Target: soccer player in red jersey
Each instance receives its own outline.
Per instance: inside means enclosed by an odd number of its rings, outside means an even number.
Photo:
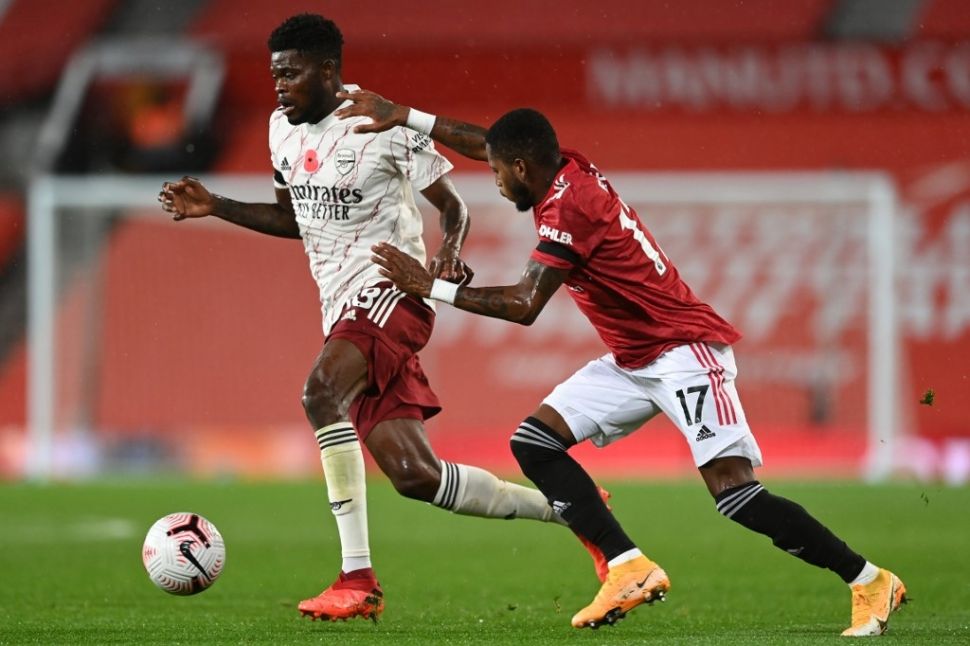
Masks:
[[[593,601],[573,616],[572,625],[578,628],[612,624],[638,605],[664,598],[671,584],[664,570],[639,550],[601,500],[590,477],[568,453],[569,448],[586,439],[601,447],[630,433],[661,412],[675,422],[689,444],[695,463],[720,513],[747,528],[770,537],[775,545],[806,562],[835,571],[852,589],[852,623],[843,635],[881,635],[891,614],[905,598],[905,587],[893,573],[869,563],[796,503],[768,492],[755,477],[754,468],[761,465],[761,452],[747,424],[735,384],[736,367],[731,346],[742,335],[695,296],[646,227],[593,164],[578,152],[561,148],[549,120],[532,109],[509,111],[488,129],[395,105],[370,91],[339,95],[355,103],[336,112],[339,117],[370,116],[374,122],[356,127],[365,133],[406,124],[471,158],[488,161],[502,195],[533,215],[539,241],[516,285],[476,288],[435,279],[418,263],[385,242],[374,246],[374,260],[403,292],[446,302],[466,311],[528,325],[534,321],[555,291],[563,284],[611,352],[585,366],[561,384],[520,425],[511,438],[511,449],[522,469],[574,531],[599,547],[608,560],[609,574]]]
[[[422,423],[441,409],[416,355],[427,342],[436,318],[432,302],[396,289],[370,260],[372,244],[389,241],[420,265],[425,261],[421,215],[412,196],[418,191],[439,211],[444,241],[429,265],[438,279],[462,280],[466,272],[459,255],[468,227],[467,211],[448,177],[451,166],[426,136],[400,126],[377,133],[357,133],[333,114],[343,103],[337,92],[356,87],[341,82],[342,34],[334,22],[316,14],[300,14],[285,21],[270,34],[271,72],[279,105],[269,117],[269,146],[274,170],[275,204],[241,203],[212,193],[194,177],[164,184],[158,199],[175,220],[213,216],[262,233],[301,240],[320,294],[324,341],[304,387],[303,405],[318,442],[330,503],[342,545],[342,568],[335,582],[318,595],[299,603],[299,611],[317,619],[377,618],[384,606],[383,594],[372,567],[369,548],[362,441],[400,494],[461,514],[495,518],[527,518],[564,525],[538,490],[501,480],[483,469],[438,459],[430,445]],[[605,578],[605,562],[596,548],[590,549],[599,573]]]

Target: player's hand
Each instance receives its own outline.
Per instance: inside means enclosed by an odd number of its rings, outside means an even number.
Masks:
[[[212,214],[215,206],[215,201],[213,196],[198,179],[186,176],[180,180],[173,182],[165,182],[158,196],[158,200],[165,211],[173,214],[173,219],[177,221],[182,219],[204,217]]]
[[[372,253],[372,261],[380,266],[379,272],[390,280],[400,289],[406,293],[421,297],[429,297],[432,283],[434,278],[420,262],[391,245],[383,242],[371,247]]]
[[[438,278],[462,285],[468,284],[474,276],[474,272],[459,256],[458,252],[451,247],[442,247],[430,262],[428,269],[433,278]]]
[[[359,125],[354,128],[355,133],[373,133],[386,131],[393,127],[405,125],[410,107],[398,105],[373,92],[364,89],[353,92],[340,91],[335,94],[338,99],[353,101],[352,105],[338,109],[334,113],[338,118],[343,119],[354,116],[364,116],[372,119],[372,123]]]

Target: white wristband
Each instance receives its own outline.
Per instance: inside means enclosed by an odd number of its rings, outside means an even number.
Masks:
[[[420,111],[410,107],[406,123],[407,127],[419,133],[430,136],[432,130],[436,121],[436,116],[431,114]]]
[[[459,285],[442,279],[434,279],[430,292],[430,298],[434,300],[445,302],[449,304],[454,304]]]

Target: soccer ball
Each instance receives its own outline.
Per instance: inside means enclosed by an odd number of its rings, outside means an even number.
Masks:
[[[174,513],[163,517],[153,524],[147,534],[142,551],[143,563],[152,582],[164,591],[178,595],[192,595],[207,589],[220,575],[225,565],[226,553],[222,536],[213,524],[200,515],[191,513]]]

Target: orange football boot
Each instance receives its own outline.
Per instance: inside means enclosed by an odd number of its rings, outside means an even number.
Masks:
[[[303,616],[309,616],[314,620],[318,619],[334,621],[360,617],[368,618],[375,622],[384,609],[383,592],[371,568],[367,568],[349,573],[342,572],[334,583],[317,596],[300,602],[298,608]]]
[[[670,588],[670,581],[665,571],[655,563],[644,556],[640,556],[610,569],[607,579],[594,599],[589,605],[576,613],[571,622],[573,627],[580,628],[589,627],[595,629],[603,625],[613,625],[634,608],[644,603],[651,604],[657,600],[664,601]]]
[[[868,584],[851,586],[852,598],[851,626],[842,632],[842,636],[860,637],[881,635],[886,632],[890,615],[907,601],[905,584],[891,571],[880,568],[876,579]]]

